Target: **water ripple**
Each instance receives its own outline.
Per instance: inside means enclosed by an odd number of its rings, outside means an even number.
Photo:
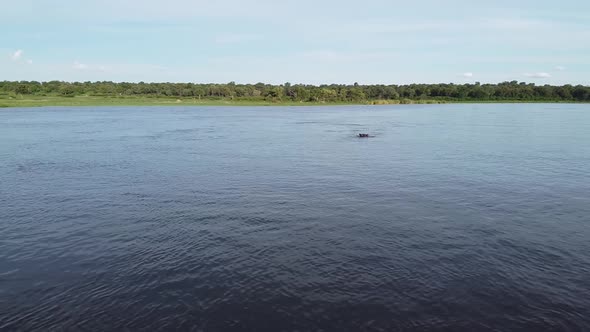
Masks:
[[[430,107],[324,108],[278,109],[155,108],[37,109],[26,111],[4,110],[0,125],[0,320],[0,331],[24,330],[349,331],[581,331],[590,330],[590,258],[589,253],[590,177],[587,168],[590,145],[583,144],[590,118],[586,104],[539,112],[533,105],[438,105]],[[377,139],[360,141],[352,135],[359,128],[369,128]]]

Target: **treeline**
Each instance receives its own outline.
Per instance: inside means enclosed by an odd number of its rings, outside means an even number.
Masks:
[[[343,85],[335,84],[319,86],[287,83],[280,85],[271,85],[262,83],[252,84],[237,84],[233,82],[225,84],[163,83],[147,83],[79,82],[74,83],[58,81],[43,82],[29,81],[0,81],[0,97],[5,98],[12,98],[23,95],[75,97],[79,95],[112,97],[129,96],[137,96],[177,98],[251,100],[307,102],[379,102],[413,100],[468,101],[543,101],[590,102],[590,86],[574,85],[553,86],[513,81],[496,84],[421,84],[399,85]]]

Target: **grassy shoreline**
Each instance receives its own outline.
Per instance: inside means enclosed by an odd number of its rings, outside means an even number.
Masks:
[[[69,97],[48,96],[20,96],[16,98],[0,98],[0,107],[8,108],[25,107],[66,106],[323,106],[346,105],[388,105],[411,104],[484,103],[577,103],[574,101],[530,100],[407,100],[378,100],[359,102],[307,102],[285,101],[249,100],[213,99],[175,98],[133,97],[84,96]]]

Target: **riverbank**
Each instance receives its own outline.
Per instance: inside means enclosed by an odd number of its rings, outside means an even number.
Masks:
[[[245,106],[286,105],[299,105],[302,103],[275,103],[266,101],[226,100],[221,99],[217,100],[185,98],[187,99],[171,98],[133,97],[114,97],[92,96],[61,97],[45,96],[41,97],[31,96],[22,96],[22,97],[7,99],[0,99],[0,107],[31,107],[54,106],[222,106],[226,105]]]
[[[139,96],[122,96],[118,97],[102,96],[77,96],[73,97],[51,96],[26,96],[10,97],[0,98],[0,107],[33,107],[56,106],[309,106],[352,105],[386,105],[409,104],[433,104],[456,103],[563,103],[566,101],[536,100],[438,100],[430,99],[426,100],[422,99],[418,100],[405,99],[397,100],[376,100],[356,102],[303,102],[278,100],[218,99],[176,98],[151,97]]]

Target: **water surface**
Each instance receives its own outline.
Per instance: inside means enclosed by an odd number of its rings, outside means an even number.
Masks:
[[[424,105],[369,107],[129,107],[0,109],[0,330],[45,330],[349,331],[588,331],[590,323],[590,105]],[[367,140],[354,137],[360,131],[375,135]]]

